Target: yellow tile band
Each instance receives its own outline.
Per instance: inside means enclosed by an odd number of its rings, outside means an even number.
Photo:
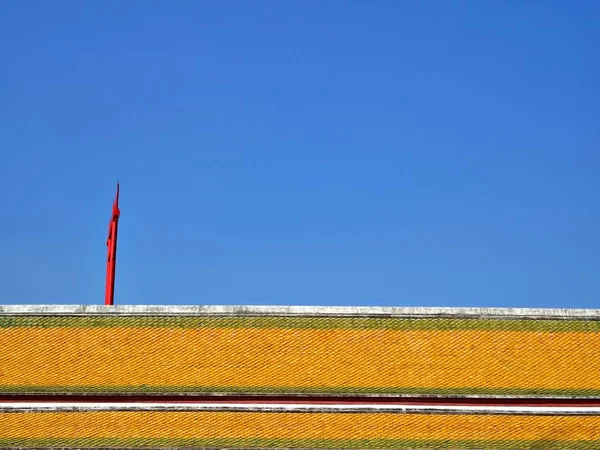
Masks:
[[[134,390],[276,391],[283,392],[413,392],[470,393],[578,393],[596,395],[600,392],[600,332],[535,330],[463,329],[439,330],[429,329],[325,328],[244,328],[243,319],[238,327],[212,327],[206,319],[202,327],[126,327],[20,326],[0,328],[0,390],[4,392],[26,390],[82,390],[99,391]]]
[[[476,443],[482,448],[551,448],[557,442],[570,448],[600,448],[600,416],[541,416],[441,414],[365,413],[275,413],[253,412],[54,412],[0,413],[0,445],[10,444],[26,446],[43,442],[68,446],[74,443],[111,446],[152,444],[159,446],[176,446],[187,441],[196,445],[221,442],[236,445],[255,447],[287,446],[376,448],[433,443],[460,446],[455,448],[470,448],[468,443]]]

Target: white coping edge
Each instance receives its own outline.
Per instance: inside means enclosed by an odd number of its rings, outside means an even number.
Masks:
[[[164,403],[84,403],[8,402],[1,402],[0,407],[0,412],[58,412],[111,411],[191,411],[206,411],[271,412],[311,412],[325,413],[330,412],[345,413],[376,412],[414,414],[483,414],[558,415],[600,415],[600,407],[516,406],[459,406],[437,405],[360,405],[306,404],[222,403],[182,404]]]
[[[266,306],[250,305],[246,306],[214,305],[161,306],[155,305],[118,305],[114,306],[94,305],[0,305],[0,315],[58,315],[81,316],[88,315],[111,316],[296,316],[329,317],[417,317],[483,318],[564,319],[600,320],[600,309],[555,309],[533,308],[465,308],[443,307],[379,307],[313,306]]]

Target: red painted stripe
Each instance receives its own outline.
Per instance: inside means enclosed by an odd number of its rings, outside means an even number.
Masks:
[[[142,395],[101,395],[97,394],[85,395],[75,394],[71,395],[59,394],[0,394],[0,407],[2,402],[53,402],[136,403],[228,403],[303,404],[376,405],[382,404],[460,406],[530,406],[553,407],[600,407],[600,399],[554,398],[462,398],[402,397],[314,396],[288,396],[240,395],[217,396],[197,395],[158,395],[154,394]]]

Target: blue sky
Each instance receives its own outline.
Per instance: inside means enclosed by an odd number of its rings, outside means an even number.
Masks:
[[[599,1],[214,1],[45,2],[12,0],[0,3],[0,192],[2,206],[0,263],[1,303],[99,304],[103,302],[107,224],[116,180],[121,180],[121,216],[116,294],[117,304],[291,304],[429,306],[600,307],[600,57]]]

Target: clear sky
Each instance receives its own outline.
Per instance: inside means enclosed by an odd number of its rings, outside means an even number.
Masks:
[[[1,303],[99,304],[103,303],[107,226],[116,180],[121,181],[121,215],[116,304],[289,304],[342,305],[561,307],[600,308],[600,1],[585,1],[97,1],[12,1],[0,2],[0,265]]]

